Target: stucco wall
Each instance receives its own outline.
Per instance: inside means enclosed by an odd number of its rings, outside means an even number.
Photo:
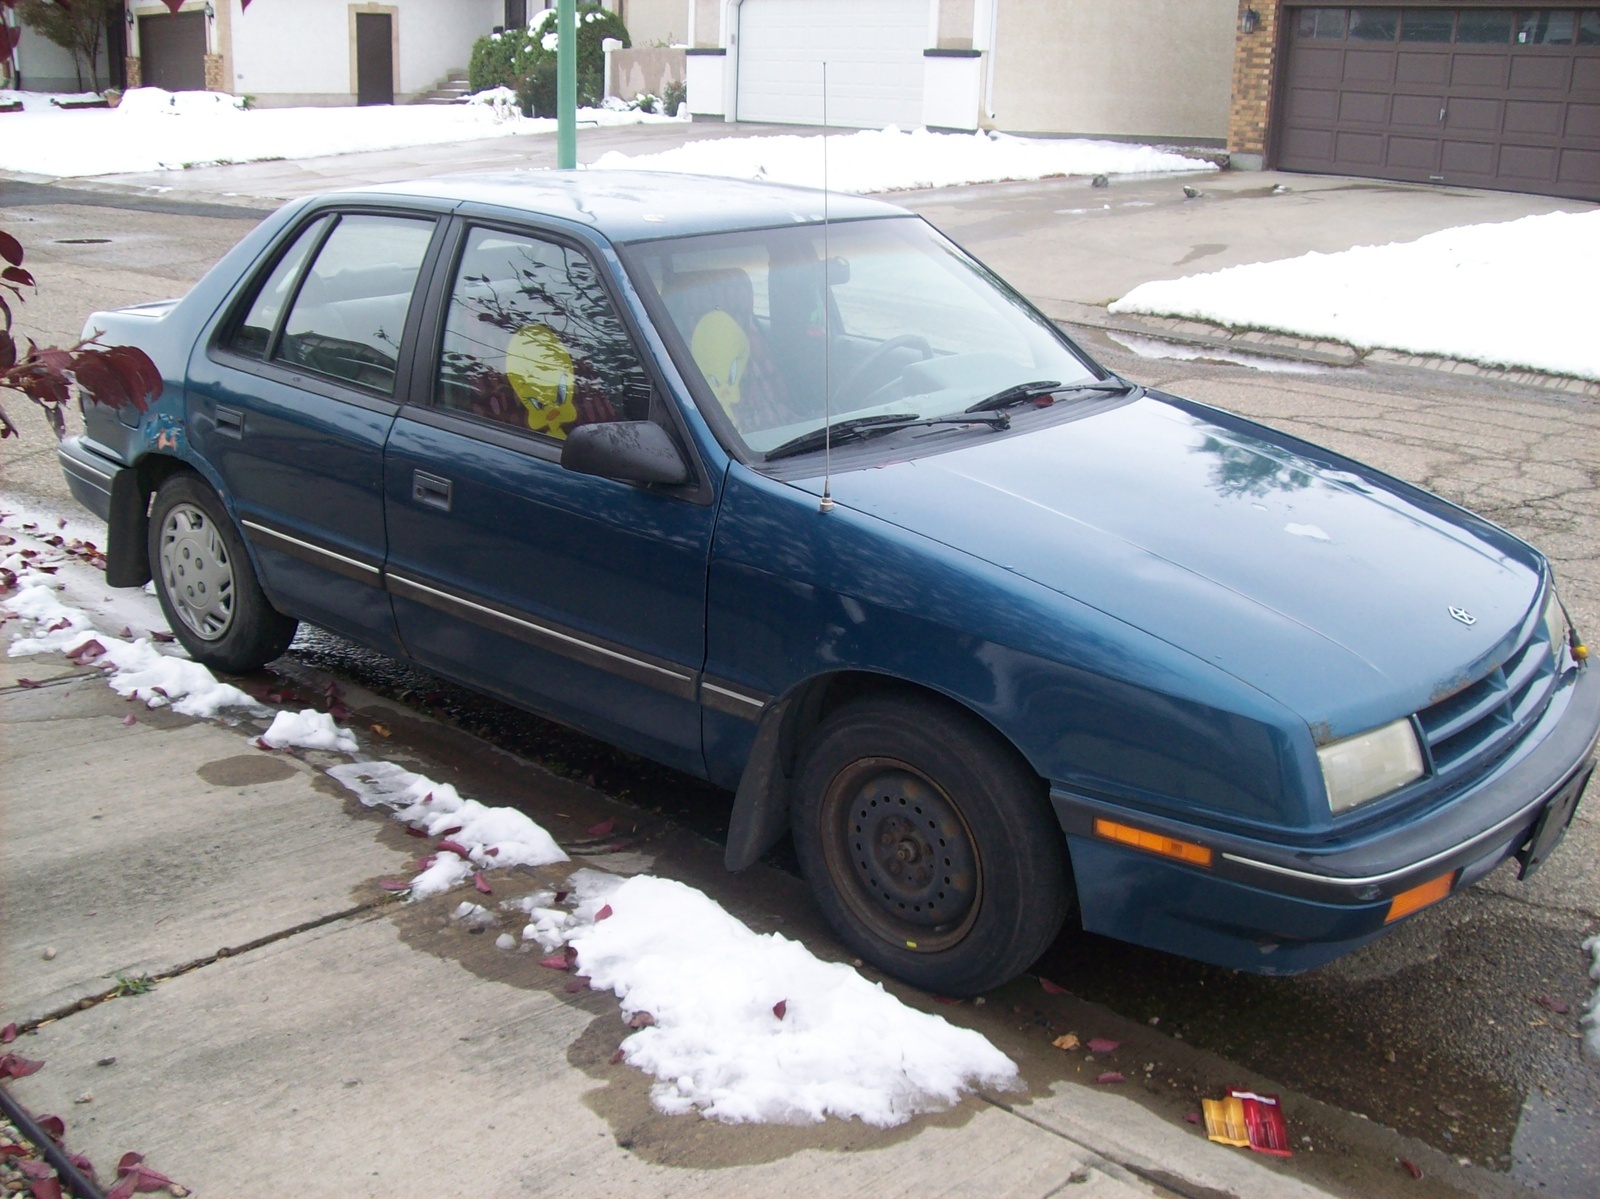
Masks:
[[[238,0],[230,0],[232,91],[251,95],[264,107],[303,103],[354,104],[353,32],[350,11],[395,11],[397,101],[427,91],[450,70],[466,68],[473,42],[504,20],[502,0],[392,0],[372,6],[342,3],[337,0],[274,0],[270,3],[253,3],[246,12]]]
[[[1228,131],[1237,0],[1000,0],[993,65],[993,126],[1006,131],[1164,138],[1225,139]]]
[[[691,0],[623,0],[621,12],[634,47],[647,48],[659,45],[687,45]],[[606,6],[614,9],[618,7],[615,3]]]
[[[21,38],[15,55],[23,87],[30,91],[69,92],[79,90],[71,52],[50,41],[25,24],[20,23]],[[99,90],[109,84],[109,57],[103,44],[99,61],[99,80],[91,83],[86,65],[82,84],[86,90]]]

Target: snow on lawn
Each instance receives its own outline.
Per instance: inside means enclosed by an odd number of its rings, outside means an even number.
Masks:
[[[1078,139],[1034,139],[995,134],[936,133],[921,129],[905,132],[892,128],[830,135],[827,139],[827,184],[834,190],[863,193],[1058,176],[1216,170],[1212,163],[1145,146]],[[698,140],[658,154],[628,155],[614,150],[601,156],[590,169],[654,170],[779,182],[820,188],[823,184],[823,138],[817,134]]]
[[[20,97],[26,111],[4,116],[0,131],[0,169],[61,178],[274,159],[292,159],[520,135],[554,133],[556,120],[524,118],[497,95],[467,104],[294,108],[241,110],[233,97],[218,93],[167,92],[157,88],[139,88],[125,93],[118,108],[68,111],[50,105],[46,95],[0,91],[0,99]],[[675,118],[612,108],[579,109],[579,125],[611,125],[669,122]]]
[[[880,1128],[901,1124],[917,1113],[943,1110],[976,1086],[1013,1087],[1017,1066],[980,1034],[908,1007],[846,965],[818,960],[801,944],[776,933],[756,934],[702,892],[676,881],[641,874],[628,879],[583,869],[572,876],[577,905],[567,943],[577,953],[574,969],[594,987],[617,994],[625,1021],[639,1029],[621,1044],[622,1060],[657,1077],[651,1099],[666,1114],[691,1112],[731,1122],[818,1122],[827,1117],[855,1118]]]
[[[1111,312],[1186,317],[1232,327],[1268,329],[1305,337],[1336,340],[1362,349],[1383,348],[1600,380],[1600,337],[1596,337],[1594,274],[1576,264],[1600,261],[1600,211],[1532,216],[1509,222],[1455,227],[1413,241],[1241,266],[1210,273],[1142,284],[1109,306]]]

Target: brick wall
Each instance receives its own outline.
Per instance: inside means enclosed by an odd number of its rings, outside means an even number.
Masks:
[[[1278,0],[1240,0],[1236,25],[1232,96],[1228,136],[1228,148],[1231,154],[1262,156],[1265,151],[1278,28],[1282,7]],[[1249,7],[1258,13],[1258,25],[1253,33],[1242,33],[1244,14]]]
[[[137,56],[125,56],[125,86],[130,89],[142,86],[142,59]]]
[[[224,91],[228,90],[224,75],[224,60],[221,54],[205,54],[204,59],[204,70],[205,90],[210,91]]]

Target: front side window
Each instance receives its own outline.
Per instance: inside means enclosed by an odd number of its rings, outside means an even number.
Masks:
[[[438,408],[561,439],[577,424],[649,418],[652,385],[591,261],[582,251],[562,243],[477,227],[468,233],[453,283],[442,344],[435,401]]]
[[[701,377],[722,418],[747,450],[764,452],[833,420],[881,414],[947,415],[1015,384],[1049,380],[1069,385],[1096,378],[1056,329],[922,220],[905,217],[813,225],[665,240],[640,244],[628,252],[629,267],[641,289],[655,293],[678,336],[684,373]]]
[[[274,356],[285,364],[387,395],[393,393],[400,342],[420,266],[435,228],[431,219],[350,214],[340,217],[300,286]]]

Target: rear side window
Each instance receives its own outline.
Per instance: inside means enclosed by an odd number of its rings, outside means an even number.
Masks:
[[[265,358],[270,348],[271,340],[290,295],[310,254],[314,250],[331,219],[325,217],[306,227],[280,259],[267,278],[235,332],[229,344],[233,351],[254,358]]]
[[[276,361],[388,395],[393,392],[400,342],[420,266],[435,228],[430,219],[348,214],[339,218],[300,285],[274,354]]]

